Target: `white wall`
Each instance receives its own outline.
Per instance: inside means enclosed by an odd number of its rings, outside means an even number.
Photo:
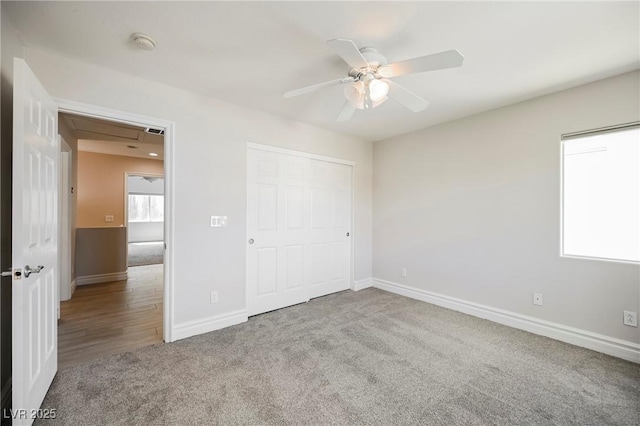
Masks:
[[[640,72],[630,73],[440,125],[374,144],[374,278],[380,279],[640,344],[640,329],[622,325],[622,310],[640,311],[640,269],[638,265],[578,259],[560,258],[560,134],[640,120]],[[543,293],[544,306],[533,306],[532,292]],[[402,267],[407,268],[407,277],[401,277]]]
[[[174,262],[175,288],[175,324],[204,319],[245,308],[246,188],[246,143],[250,141],[356,161],[355,204],[355,279],[371,278],[371,174],[372,144],[365,141],[223,102],[210,98],[60,56],[54,53],[28,48],[26,54],[27,62],[52,96],[174,121],[176,128],[174,189],[175,221]],[[209,228],[209,215],[228,215],[230,224],[225,228]],[[219,304],[209,304],[209,293],[214,290],[219,292]]]

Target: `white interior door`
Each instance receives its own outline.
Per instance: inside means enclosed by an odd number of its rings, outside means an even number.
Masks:
[[[58,257],[57,238],[58,228],[59,140],[57,136],[57,107],[24,61],[16,58],[14,62],[14,89],[12,218],[13,222],[12,247],[13,264],[12,297],[12,405],[15,425],[30,425],[33,421],[33,414],[40,406],[57,370],[57,320],[56,303],[58,283]]]
[[[351,176],[352,166],[309,158],[302,153],[289,154],[249,148],[248,156],[247,253],[247,300],[248,314],[253,315],[304,302],[311,298],[349,288],[350,280],[351,257],[349,229],[351,224]]]

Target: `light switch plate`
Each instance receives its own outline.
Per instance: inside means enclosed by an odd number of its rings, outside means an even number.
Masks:
[[[227,225],[227,216],[211,216],[210,219],[210,226],[213,227],[226,227]]]

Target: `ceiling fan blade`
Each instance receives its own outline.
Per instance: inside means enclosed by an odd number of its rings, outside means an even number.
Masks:
[[[387,65],[383,67],[385,77],[394,77],[411,73],[417,73],[442,69],[457,67],[462,65],[464,58],[460,52],[456,50],[447,51],[425,56],[415,58]]]
[[[340,112],[337,117],[336,121],[341,122],[347,121],[351,118],[354,113],[356,108],[348,101],[345,101],[345,102]]]
[[[335,39],[327,41],[327,43],[350,67],[358,69],[368,67],[368,64],[355,44],[352,40],[344,39]]]
[[[430,103],[417,95],[400,85],[392,81],[388,80],[390,86],[390,90],[388,96],[395,100],[410,110],[414,112],[418,112],[423,110],[427,108]]]
[[[283,96],[285,98],[289,98],[313,92],[322,88],[341,84],[353,82],[356,80],[352,77],[347,77],[339,79],[333,80],[317,84],[294,90],[286,92]]]

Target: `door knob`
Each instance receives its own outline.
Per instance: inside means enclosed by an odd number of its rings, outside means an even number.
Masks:
[[[30,274],[35,273],[40,273],[44,267],[43,265],[40,265],[34,268],[32,268],[28,265],[27,264],[24,268],[24,272],[25,278],[28,278]]]
[[[254,243],[254,238],[253,240],[252,238],[248,240],[248,242],[250,245]]]

